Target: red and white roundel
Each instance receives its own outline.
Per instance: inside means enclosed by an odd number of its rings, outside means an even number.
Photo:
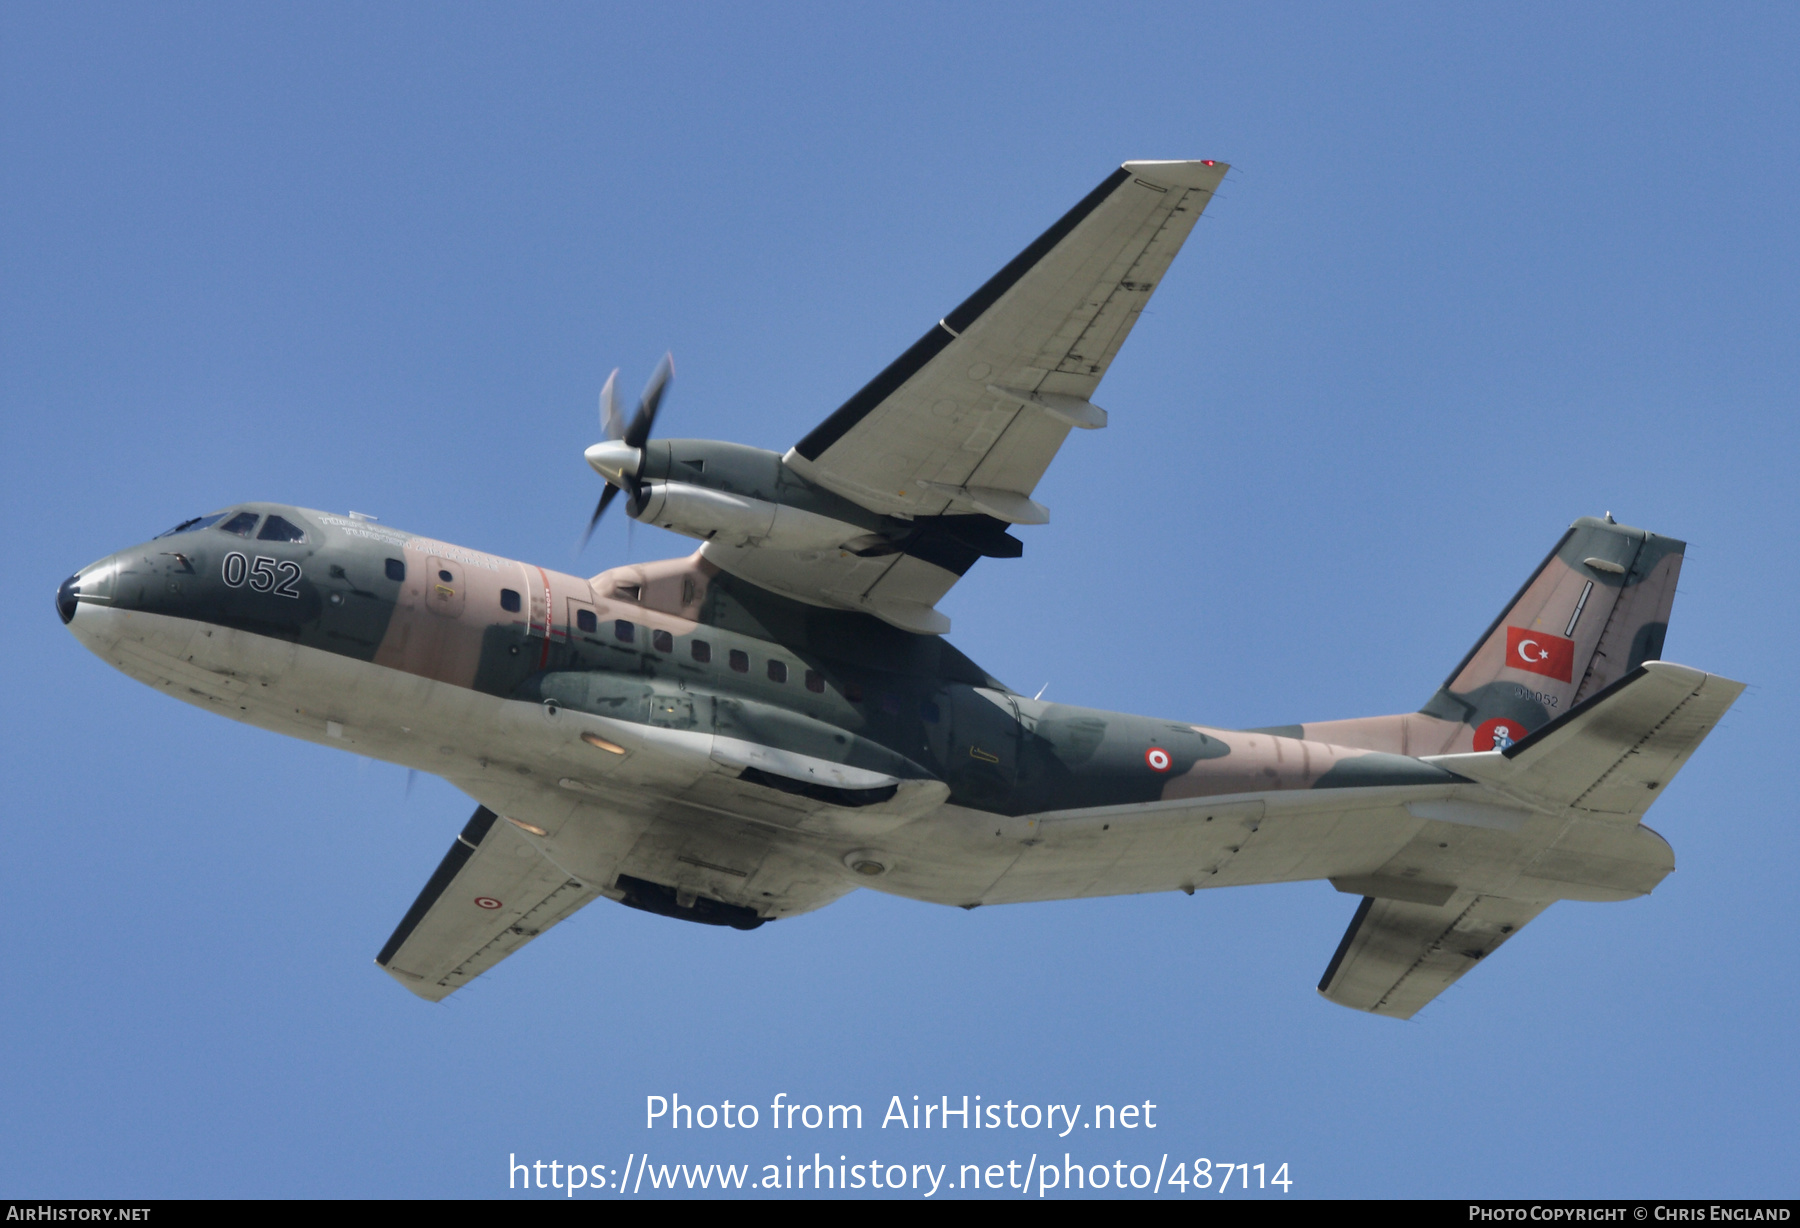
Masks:
[[[1145,753],[1145,760],[1150,769],[1159,773],[1169,771],[1172,765],[1172,758],[1164,748],[1152,746]]]
[[[474,898],[474,903],[479,907],[490,910],[495,910],[502,907],[502,902],[496,899],[484,896]]]
[[[1525,737],[1528,731],[1523,723],[1514,719],[1505,717],[1491,719],[1482,723],[1475,731],[1473,739],[1473,749],[1478,752],[1493,750],[1504,750]]]

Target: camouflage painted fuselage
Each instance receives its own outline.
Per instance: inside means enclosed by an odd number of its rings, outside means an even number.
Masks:
[[[215,527],[151,541],[88,570],[113,572],[110,608],[228,629],[512,701],[661,727],[731,734],[901,777],[942,780],[953,805],[1005,815],[1342,783],[1445,783],[1449,775],[1411,759],[1336,748],[1291,737],[1203,728],[1192,724],[1031,701],[1011,692],[940,637],[908,633],[865,615],[802,605],[735,580],[695,558],[613,569],[589,580],[390,529],[372,522],[282,506],[246,503],[233,510],[278,514],[307,530],[305,542],[245,541]],[[255,587],[256,559],[299,569],[290,586]],[[365,724],[352,706],[294,714],[351,729]],[[233,552],[248,557],[245,582],[227,584],[224,559]],[[189,643],[189,663],[230,680],[231,663],[207,660]]]
[[[593,518],[621,493],[627,515],[703,542],[695,556],[581,578],[322,512],[252,504],[198,520],[74,575],[57,592],[58,613],[87,646],[134,677],[237,719],[442,775],[482,803],[376,960],[415,994],[437,1001],[598,896],[686,920],[747,928],[819,907],[859,885],[960,906],[1321,878],[1364,898],[1319,988],[1339,1003],[1406,1018],[1556,899],[1617,900],[1647,893],[1674,865],[1668,845],[1638,820],[1742,686],[1659,660],[1682,544],[1605,520],[1579,520],[1434,697],[1418,712],[1245,732],[1043,703],[1010,692],[948,644],[941,600],[978,559],[1020,556],[1011,527],[1049,521],[1033,493],[1070,432],[1102,430],[1110,419],[1090,398],[1230,167],[1205,160],[1134,160],[1119,167],[784,454],[716,441],[651,438],[672,365],[665,358],[627,424],[608,380],[601,395],[603,439],[583,455],[608,484]]]
[[[214,524],[163,536],[83,569],[59,591],[58,607],[84,644],[134,677],[239,720],[445,776],[485,806],[460,841],[473,850],[504,815],[524,856],[542,855],[558,877],[508,931],[515,947],[596,894],[677,917],[745,927],[816,908],[860,885],[957,906],[1330,877],[1341,889],[1476,918],[1485,953],[1553,898],[1620,899],[1648,892],[1673,865],[1666,844],[1641,825],[1591,821],[1499,796],[1420,756],[1492,751],[1536,731],[1659,649],[1681,544],[1594,520],[1580,522],[1422,713],[1245,732],[1033,701],[1008,690],[940,637],[910,633],[868,615],[788,601],[695,557],[613,569],[587,580],[351,518],[279,505],[243,504]],[[1505,654],[1521,623],[1567,633],[1581,656],[1564,679],[1511,668]],[[415,992],[440,997],[505,954],[504,943]],[[300,540],[261,540],[224,527],[278,523]]]

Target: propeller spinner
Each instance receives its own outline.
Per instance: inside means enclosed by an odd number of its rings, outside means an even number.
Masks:
[[[672,355],[665,354],[647,384],[630,423],[626,425],[619,412],[616,397],[617,368],[609,376],[601,392],[600,403],[601,424],[606,439],[589,447],[584,454],[588,463],[607,480],[607,484],[598,501],[582,539],[582,547],[586,545],[605,510],[622,489],[628,494],[627,512],[634,517],[642,505],[643,489],[637,475],[642,463],[642,450],[650,436],[659,406],[673,374]]]

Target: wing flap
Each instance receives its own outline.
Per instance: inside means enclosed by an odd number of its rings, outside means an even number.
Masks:
[[[484,806],[477,809],[375,961],[416,995],[431,1001],[441,1000],[594,898],[599,893],[554,865],[513,825]]]
[[[1324,997],[1343,1006],[1407,1020],[1544,910],[1549,903],[1463,893],[1442,906],[1369,896],[1363,899],[1317,989]]]

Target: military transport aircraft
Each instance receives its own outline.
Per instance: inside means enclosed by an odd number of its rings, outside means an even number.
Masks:
[[[1021,555],[1011,527],[1048,521],[1032,491],[1069,432],[1108,424],[1091,395],[1228,168],[1214,161],[1127,162],[784,455],[731,443],[650,438],[669,372],[663,366],[626,424],[607,381],[603,439],[586,456],[607,482],[594,519],[621,493],[629,516],[702,541],[693,555],[578,577],[342,515],[266,503],[233,504],[85,567],[58,588],[58,612],[83,645],[134,678],[229,718],[443,776],[481,803],[376,960],[419,997],[439,1001],[598,896],[679,920],[746,929],[820,908],[860,886],[956,907],[1316,879],[1361,899],[1318,988],[1332,1002],[1406,1019],[1556,900],[1616,901],[1646,894],[1674,867],[1670,846],[1639,820],[1743,686],[1660,658],[1684,544],[1605,519],[1579,519],[1418,712],[1246,730],[1076,708],[1017,694],[950,645],[937,601],[980,559]]]

